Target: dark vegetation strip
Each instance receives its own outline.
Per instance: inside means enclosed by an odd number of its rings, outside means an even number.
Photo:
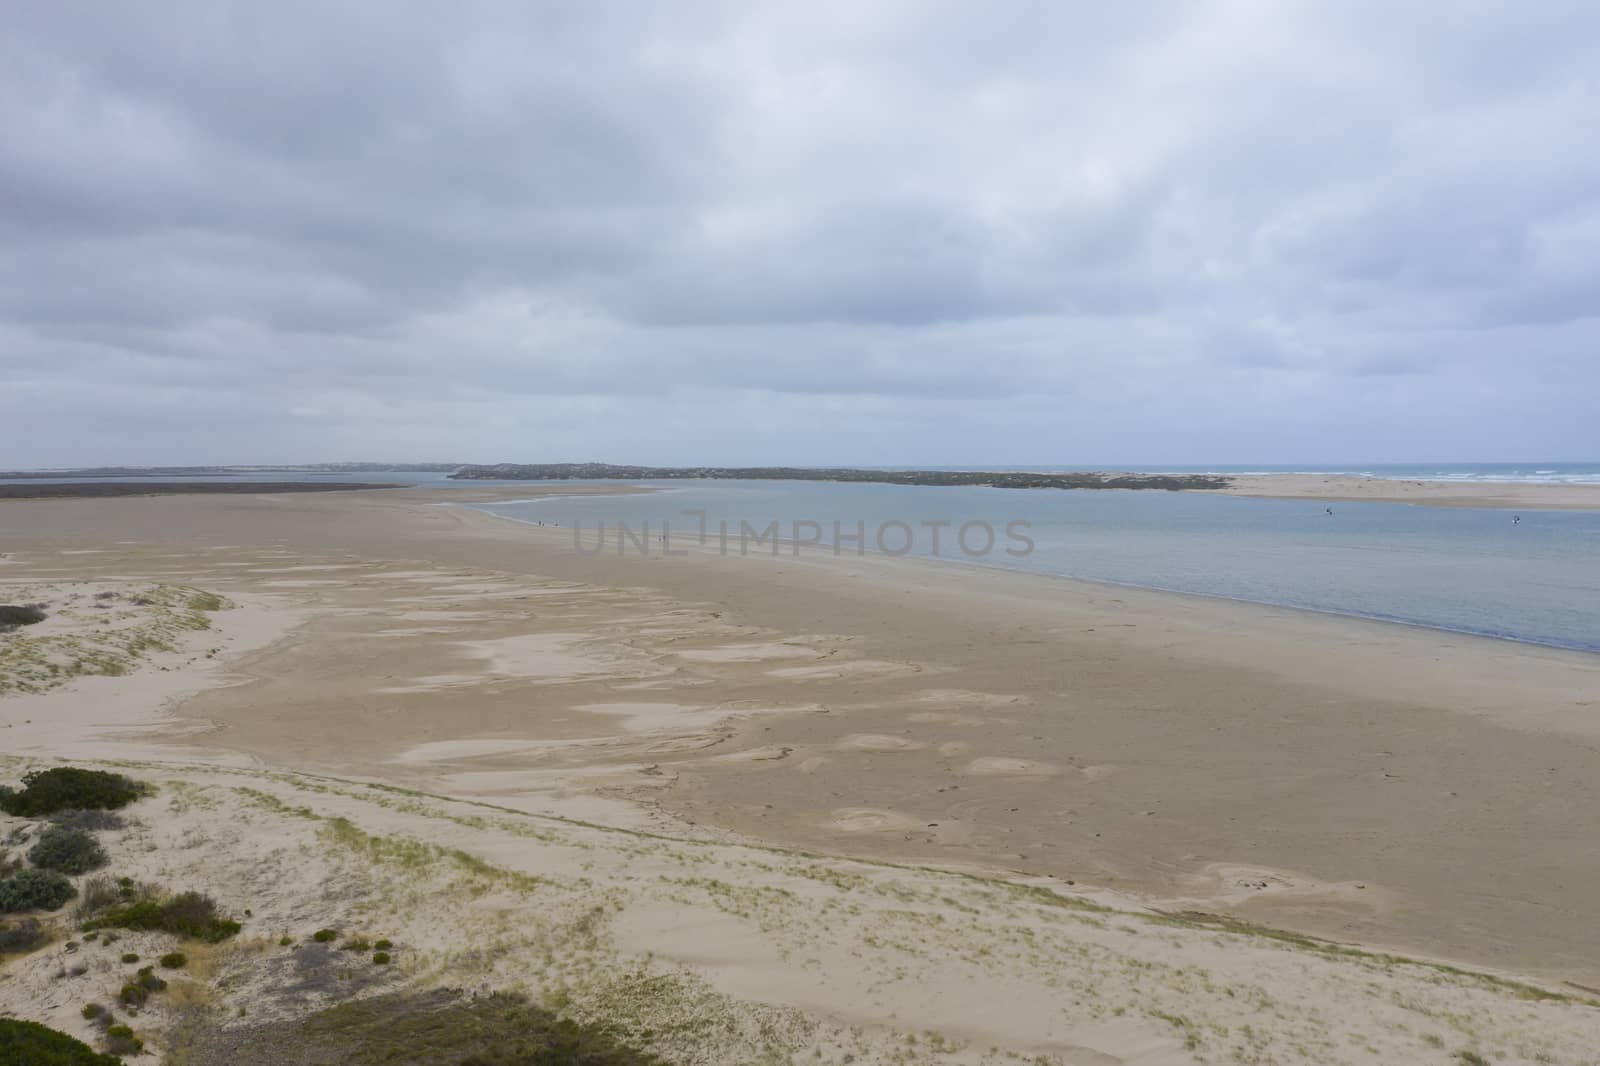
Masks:
[[[0,499],[80,498],[218,493],[247,494],[344,491],[411,487],[406,485],[387,483],[284,482],[240,482],[113,482],[0,484]]]
[[[747,468],[626,466],[601,463],[519,464],[468,465],[449,476],[453,479],[524,480],[616,479],[621,480],[706,479],[781,480],[1010,488],[1212,490],[1227,488],[1232,480],[1226,477],[1200,474],[1190,475],[1128,474],[1081,472],[1050,473],[1015,471],[883,470],[847,468],[751,467]]]

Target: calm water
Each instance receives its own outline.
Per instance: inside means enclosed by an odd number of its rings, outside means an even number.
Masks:
[[[863,522],[870,551],[883,523],[905,523],[885,528],[885,548],[898,551],[910,535],[910,555],[934,555],[928,522],[947,521],[937,555],[953,560],[969,559],[954,542],[956,526],[985,521],[996,531],[995,549],[969,562],[1388,620],[1595,652],[1600,651],[1600,513],[1522,512],[1520,524],[1507,511],[1435,508],[1375,503],[1337,503],[1329,516],[1322,502],[1246,499],[1193,493],[1017,490],[953,487],[720,481],[658,482],[659,493],[632,496],[564,497],[483,506],[504,517],[582,527],[580,545],[593,550],[601,520],[611,529],[605,551],[616,552],[615,525],[621,520],[637,531],[649,522],[651,551],[659,552],[662,521],[671,525],[672,547],[696,539],[700,520],[686,511],[705,511],[713,545],[721,522],[728,522],[730,565],[738,565],[740,521],[760,531],[775,519],[784,538],[795,536],[794,521],[812,520],[821,526],[823,543],[804,552],[829,554],[835,520],[850,535]],[[1007,522],[1022,520],[1035,547],[1027,556],[1008,556]],[[981,527],[971,527],[967,545],[976,552],[985,542]],[[770,551],[770,545],[746,542],[750,551]]]

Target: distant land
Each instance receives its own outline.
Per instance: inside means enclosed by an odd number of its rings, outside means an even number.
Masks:
[[[154,467],[134,467],[118,466],[22,471],[0,471],[0,479],[19,480],[55,480],[63,478],[127,478],[250,475],[271,472],[306,473],[419,472],[449,472],[462,468],[462,463],[402,463],[348,462],[291,465],[174,466]]]
[[[253,494],[360,490],[405,487],[392,483],[329,482],[220,482],[96,481],[98,482],[57,483],[0,484],[0,499],[41,499],[222,493],[237,494]]]
[[[1214,475],[1158,475],[1076,472],[1053,473],[990,471],[911,470],[884,470],[853,468],[759,467],[737,468],[715,467],[655,467],[616,465],[604,463],[558,463],[554,464],[520,464],[462,465],[449,478],[467,480],[615,480],[716,479],[821,481],[944,486],[977,486],[1003,488],[1216,490],[1229,488],[1232,479]]]

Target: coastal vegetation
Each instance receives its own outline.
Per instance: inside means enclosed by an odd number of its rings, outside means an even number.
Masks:
[[[125,776],[111,772],[70,767],[57,767],[24,775],[20,791],[0,785],[0,810],[18,817],[38,817],[68,810],[111,810],[123,807],[144,793],[141,786]]]
[[[14,913],[35,910],[53,911],[63,907],[77,892],[68,877],[54,871],[34,869],[24,869],[0,881],[0,913]]]
[[[0,1020],[0,1061],[35,1066],[120,1066],[120,1060],[112,1055],[98,1053],[77,1039],[38,1023],[7,1018]]]
[[[26,605],[0,605],[0,632],[5,632],[26,625],[32,625],[44,621],[47,616],[41,604],[28,604]]]
[[[57,871],[64,874],[75,875],[86,873],[105,865],[107,860],[105,853],[93,836],[83,830],[58,826],[52,826],[44,831],[28,854],[29,861],[38,868]]]
[[[449,477],[464,480],[605,480],[721,479],[815,481],[937,486],[974,486],[999,488],[1213,490],[1228,488],[1231,478],[1202,474],[1178,475],[1117,473],[943,470],[885,470],[852,468],[756,467],[659,467],[616,465],[603,463],[559,463],[555,464],[504,464],[463,466]]]
[[[237,934],[241,928],[240,922],[222,915],[215,901],[199,892],[187,891],[167,898],[143,889],[135,891],[136,897],[128,902],[110,906],[86,920],[81,927],[86,931],[114,928],[138,931],[161,931],[209,943],[218,943]]]
[[[388,1064],[463,1063],[488,1066],[662,1066],[664,1060],[624,1042],[601,1023],[583,1023],[564,1017],[517,994],[500,992],[472,997],[455,990],[385,994],[338,1005],[296,1020],[271,1022],[251,1030],[249,1039],[240,1040],[235,1030],[229,1042],[234,1066],[289,1066],[335,1061],[353,1066]],[[218,1038],[200,1037],[200,1049]]]
[[[232,608],[232,602],[217,594],[189,586],[160,584],[103,589],[87,599],[82,592],[57,592],[61,601],[51,606],[54,623],[48,633],[15,632],[0,644],[0,692],[43,693],[82,676],[123,676],[154,653],[178,651],[185,635],[212,629],[211,613]]]

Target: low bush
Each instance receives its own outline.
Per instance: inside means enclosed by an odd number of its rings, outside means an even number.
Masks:
[[[218,943],[238,933],[242,927],[237,921],[220,916],[215,901],[192,890],[164,900],[146,898],[110,907],[84,924],[85,929],[117,928],[141,931],[161,931],[210,943]]]
[[[137,963],[141,957],[136,953],[129,952],[131,953],[126,953],[121,956],[121,962],[125,964]]]
[[[102,1016],[105,1012],[105,1008],[99,1003],[92,1002],[84,1005],[80,1012],[82,1017],[87,1020],[93,1020]]]
[[[372,960],[374,964],[381,965],[386,965],[392,960],[388,952],[379,951],[374,953]]]
[[[392,941],[386,938],[375,941],[374,948],[379,951],[385,951],[390,950],[393,946]]]
[[[186,955],[182,952],[175,951],[162,955],[159,960],[159,964],[164,968],[169,969],[181,969],[187,964],[188,960]]]
[[[8,790],[0,798],[0,809],[18,817],[40,817],[65,809],[104,810],[122,808],[143,794],[143,786],[120,774],[70,767],[57,767],[26,774],[21,790]]]
[[[107,861],[105,853],[93,836],[83,830],[52,825],[41,834],[36,844],[28,851],[28,858],[37,867],[74,875],[86,873],[105,865]]]
[[[50,938],[37,919],[28,918],[0,924],[0,954],[21,954],[33,951],[47,943]]]
[[[125,1008],[136,1009],[143,1006],[148,999],[149,991],[137,982],[128,982],[122,987],[118,998]]]
[[[326,943],[335,940],[338,936],[337,931],[332,929],[320,929],[314,933],[312,937],[313,941],[320,943]]]
[[[113,812],[104,810],[86,810],[70,808],[57,811],[50,815],[50,820],[53,824],[67,828],[88,831],[98,831],[119,830],[125,827],[125,821],[121,816]]]
[[[149,992],[156,992],[163,991],[169,986],[165,980],[154,974],[154,966],[146,966],[137,971],[137,983]]]
[[[134,1036],[130,1027],[124,1024],[116,1024],[108,1027],[105,1036],[105,1048],[111,1055],[120,1056],[139,1055],[143,1050],[143,1041]]]
[[[6,1018],[0,1020],[0,1062],[24,1064],[28,1066],[120,1066],[118,1060],[110,1055],[101,1054],[70,1036],[37,1023]]]
[[[39,603],[29,605],[0,605],[0,633],[21,626],[36,624],[45,620],[47,615]]]
[[[69,879],[60,873],[46,870],[28,869],[0,881],[0,913],[11,913],[32,910],[57,910],[77,893]]]

